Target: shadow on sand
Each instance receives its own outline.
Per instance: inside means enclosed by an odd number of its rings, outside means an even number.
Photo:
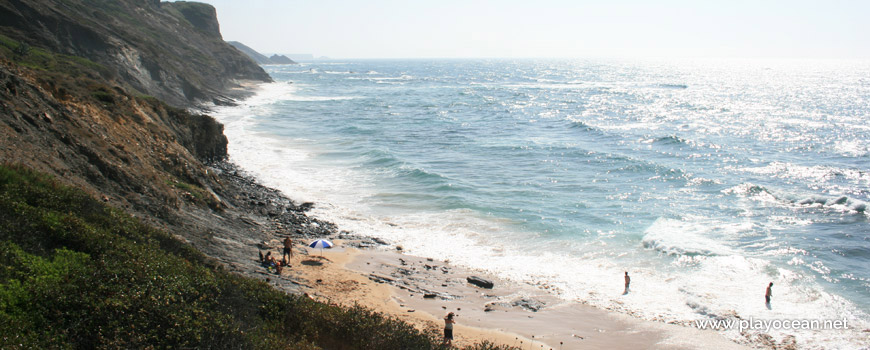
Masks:
[[[300,263],[303,265],[310,266],[322,266],[324,263],[322,261],[311,259],[306,259],[308,260],[304,260]]]

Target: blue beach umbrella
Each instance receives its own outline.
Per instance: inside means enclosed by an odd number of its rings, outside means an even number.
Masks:
[[[325,239],[319,239],[308,244],[309,247],[314,248],[319,248],[321,252],[321,257],[322,255],[322,249],[325,248],[331,248],[334,246],[333,243]]]

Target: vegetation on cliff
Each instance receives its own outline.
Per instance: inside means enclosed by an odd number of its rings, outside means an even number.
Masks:
[[[302,296],[284,294],[263,283],[224,271],[221,265],[167,234],[98,201],[76,189],[62,185],[48,176],[21,167],[0,165],[0,335],[0,348],[169,348],[318,349],[442,349],[436,330],[420,331],[407,324],[360,307],[345,308],[316,302]],[[475,349],[495,348],[484,343]]]
[[[172,205],[187,194],[161,184],[182,182],[198,188],[207,188],[211,178],[203,175],[200,163],[224,159],[227,154],[227,141],[223,133],[223,126],[210,117],[170,106],[158,99],[147,95],[132,95],[116,82],[108,68],[85,58],[55,53],[20,42],[0,34],[0,102],[0,115],[0,141],[16,147],[0,148],[0,156],[7,160],[25,164],[58,175],[70,175],[69,179],[86,186],[90,191],[124,199],[129,197],[123,188],[132,189],[139,193],[149,193],[164,203]],[[218,206],[216,198],[209,194],[204,199],[211,205]],[[85,181],[75,181],[76,175],[82,175]]]

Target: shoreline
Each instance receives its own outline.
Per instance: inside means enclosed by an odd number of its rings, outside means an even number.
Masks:
[[[644,320],[583,304],[563,301],[534,286],[515,284],[475,271],[453,266],[447,262],[404,254],[388,248],[359,248],[360,241],[335,239],[337,248],[320,251],[297,244],[291,266],[285,269],[280,277],[298,280],[304,286],[303,291],[316,300],[348,306],[359,304],[408,322],[420,329],[435,328],[440,333],[445,313],[453,311],[457,316],[454,345],[465,346],[484,341],[503,345],[550,349],[604,348],[617,349],[655,348],[660,349],[748,349],[745,345],[738,344],[713,331],[700,330],[684,326]],[[467,283],[466,276],[481,276],[495,283],[495,288],[485,289]]]
[[[317,265],[317,258],[304,265],[301,257],[311,257],[298,245],[296,259],[280,278],[269,274],[253,260],[245,262],[240,272],[267,280],[275,287],[290,293],[306,293],[319,300],[347,305],[360,304],[407,321],[421,329],[434,327],[439,334],[443,324],[442,317],[452,308],[461,315],[457,320],[456,345],[469,345],[474,342],[488,340],[505,345],[527,345],[534,341],[535,347],[576,348],[582,347],[690,349],[701,348],[724,348],[743,349],[764,344],[772,348],[794,348],[793,343],[766,342],[762,339],[732,340],[714,330],[700,330],[687,326],[642,319],[616,311],[603,309],[578,302],[564,301],[535,286],[513,284],[483,273],[450,266],[452,281],[442,281],[435,277],[438,269],[425,269],[425,265],[447,266],[445,262],[407,255],[390,249],[386,243],[373,238],[357,236],[307,214],[302,214],[306,221],[329,225],[312,231],[302,222],[303,231],[279,223],[260,232],[262,241],[255,248],[280,253],[280,240],[289,235],[298,243],[299,239],[312,240],[316,237],[341,238],[349,244],[333,251],[325,250],[323,264]],[[460,274],[476,274],[495,281],[497,286],[493,291],[472,289]],[[281,192],[261,185],[256,177],[229,161],[241,174],[242,178],[270,191],[270,195],[293,203]],[[253,97],[263,84],[250,84],[245,86]],[[531,297],[525,304],[513,305],[516,298]],[[435,291],[436,299],[422,298],[426,293],[420,291]],[[536,311],[529,311],[538,303],[543,305]],[[414,262],[403,268],[402,261]],[[235,265],[243,262],[229,260]],[[622,284],[620,275],[616,283]]]

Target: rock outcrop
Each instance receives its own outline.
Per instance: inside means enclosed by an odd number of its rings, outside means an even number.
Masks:
[[[238,80],[272,81],[266,72],[247,57],[222,40],[214,7],[206,4],[180,1],[170,2],[131,0],[0,0],[0,33],[14,40],[57,53],[86,58],[107,68],[115,80],[133,93],[153,96],[180,108],[202,103],[230,103],[231,99],[226,92],[235,87]]]

